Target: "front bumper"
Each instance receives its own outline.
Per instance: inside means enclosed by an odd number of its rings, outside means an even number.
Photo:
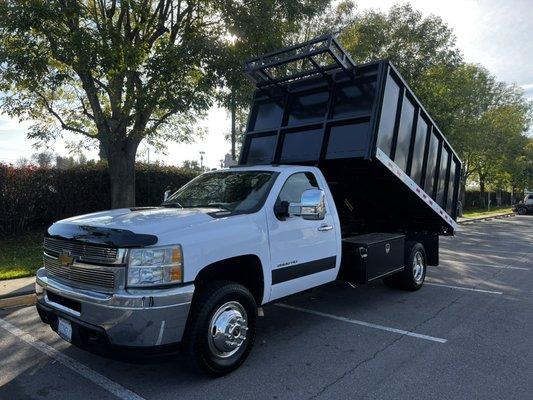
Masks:
[[[114,346],[135,347],[147,347],[171,345],[181,341],[185,327],[194,291],[194,284],[155,290],[122,290],[113,294],[106,294],[73,287],[48,277],[45,268],[37,270],[36,284],[37,308],[42,320],[57,330],[57,316],[60,315],[72,321],[81,337],[95,335]]]

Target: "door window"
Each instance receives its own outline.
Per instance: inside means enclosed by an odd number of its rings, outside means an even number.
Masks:
[[[276,204],[281,204],[281,202],[286,202],[290,203],[293,202],[298,203],[300,202],[302,193],[307,189],[318,188],[318,185],[316,179],[312,173],[307,172],[305,173],[297,173],[292,175],[288,178],[280,192],[276,201]]]

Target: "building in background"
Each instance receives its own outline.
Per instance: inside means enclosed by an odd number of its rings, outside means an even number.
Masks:
[[[229,167],[237,165],[237,161],[232,158],[231,154],[227,153],[228,154],[225,154],[223,162],[223,168],[229,168]]]

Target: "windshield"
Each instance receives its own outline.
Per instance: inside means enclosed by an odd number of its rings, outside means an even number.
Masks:
[[[172,206],[185,208],[200,207],[206,207],[219,208],[231,213],[249,213],[257,211],[262,205],[275,179],[277,173],[270,171],[225,171],[204,174],[196,178],[170,196],[162,205],[167,206]]]

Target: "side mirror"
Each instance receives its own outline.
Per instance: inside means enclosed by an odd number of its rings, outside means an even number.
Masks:
[[[307,220],[322,220],[325,216],[325,194],[323,190],[317,189],[307,189],[302,194],[300,203],[289,203],[289,216],[299,216]]]

